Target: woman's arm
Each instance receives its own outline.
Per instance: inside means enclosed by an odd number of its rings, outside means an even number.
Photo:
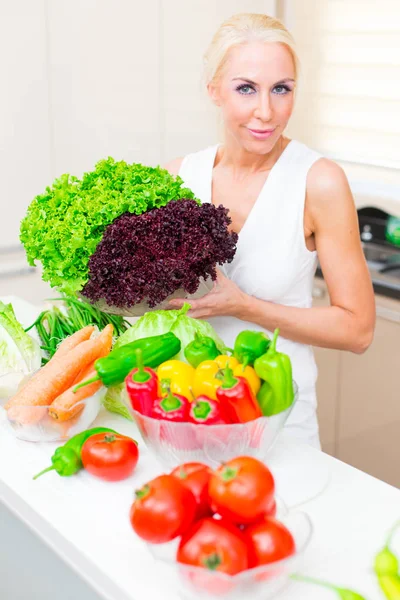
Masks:
[[[231,281],[219,273],[217,286],[201,299],[192,300],[190,315],[196,318],[230,315],[259,325],[271,331],[278,327],[282,336],[298,342],[317,346],[347,350],[357,353],[363,353],[372,341],[375,323],[375,303],[373,289],[367,265],[361,247],[357,214],[347,179],[342,169],[327,159],[320,159],[311,167],[307,180],[306,213],[310,219],[320,263],[329,292],[331,303],[330,307],[295,308],[264,301],[244,293]],[[170,302],[171,307],[180,307],[185,300],[177,299]]]
[[[278,326],[283,336],[299,342],[319,346],[347,350],[357,353],[363,353],[372,342],[375,323],[375,302],[373,289],[369,273],[360,242],[357,213],[347,179],[342,169],[334,163],[325,159],[321,159],[311,167],[307,180],[307,195],[306,204],[307,212],[310,216],[320,263],[330,296],[331,307],[293,308],[262,301],[250,296],[246,297],[241,318],[258,324],[270,330]]]

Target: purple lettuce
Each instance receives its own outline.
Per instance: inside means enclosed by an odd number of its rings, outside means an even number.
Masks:
[[[188,199],[172,200],[165,206],[148,211],[140,215],[125,213],[107,227],[102,239],[89,261],[89,280],[81,292],[93,302],[103,299],[109,305],[128,308],[140,302],[146,302],[151,309],[181,287],[190,295],[199,288],[200,278],[216,280],[216,266],[232,261],[236,250],[237,234],[227,229],[231,221],[226,208],[206,203],[199,206],[194,200]]]

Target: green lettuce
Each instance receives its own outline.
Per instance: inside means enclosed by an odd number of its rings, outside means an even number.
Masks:
[[[113,413],[116,413],[124,417],[129,420],[133,420],[126,406],[126,397],[125,382],[120,384],[108,387],[104,400],[103,398],[103,404],[106,409]]]
[[[39,369],[41,365],[41,351],[38,343],[26,333],[16,317],[13,308],[11,304],[5,304],[0,301],[0,397],[8,397],[16,393],[19,384],[25,376]]]
[[[181,340],[181,351],[177,354],[175,358],[182,361],[187,362],[184,355],[184,349],[195,337],[196,332],[202,335],[210,337],[214,340],[218,348],[222,354],[226,347],[223,341],[217,334],[211,324],[206,321],[193,318],[187,315],[190,305],[186,302],[180,310],[162,310],[150,311],[146,313],[141,317],[126,331],[118,338],[115,347],[120,347],[138,339],[157,335],[161,335],[168,332],[172,332]]]
[[[159,167],[150,167],[137,163],[129,164],[124,161],[116,161],[110,157],[97,163],[94,170],[83,175],[82,179],[66,174],[55,180],[51,187],[47,187],[45,192],[37,196],[31,203],[20,227],[20,240],[24,246],[29,264],[35,266],[37,260],[42,263],[44,280],[52,286],[70,295],[80,291],[88,280],[88,262],[102,238],[106,227],[122,214],[126,212],[141,214],[148,210],[166,205],[169,201],[184,198],[195,199],[192,191],[182,187],[183,181],[180,177],[174,177],[166,170]]]
[[[137,320],[135,324],[131,327],[118,338],[114,347],[116,349],[136,340],[142,338],[157,335],[161,335],[168,332],[172,332],[181,340],[181,350],[174,358],[182,361],[187,362],[184,356],[184,348],[194,339],[196,331],[215,340],[218,350],[222,353],[225,351],[226,347],[223,341],[217,334],[211,324],[206,321],[192,318],[186,314],[190,308],[190,304],[186,303],[180,310],[167,310],[149,311]],[[123,395],[125,391],[124,384],[109,387],[104,401],[104,405],[109,411],[118,413],[125,417],[130,418],[129,414],[126,408]]]

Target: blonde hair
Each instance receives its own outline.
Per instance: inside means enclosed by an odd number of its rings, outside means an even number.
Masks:
[[[216,83],[220,77],[227,59],[227,56],[230,49],[239,45],[254,41],[271,42],[284,44],[288,48],[293,60],[296,79],[299,71],[299,60],[296,52],[294,39],[290,33],[279,19],[264,14],[250,13],[241,13],[233,16],[222,23],[213,38],[204,56],[204,71],[203,75],[205,84]]]

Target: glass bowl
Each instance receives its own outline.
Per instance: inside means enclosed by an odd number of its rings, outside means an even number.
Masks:
[[[128,410],[136,423],[147,446],[156,456],[159,461],[164,467],[172,468],[186,462],[203,462],[212,467],[241,455],[248,455],[253,456],[263,461],[272,445],[288,418],[298,397],[298,388],[294,381],[295,394],[294,401],[288,409],[276,415],[269,417],[264,416],[246,423],[219,425],[212,425],[170,422],[146,416],[133,409],[126,394],[123,397]]]
[[[105,299],[101,299],[94,303],[94,306],[101,311],[106,313],[120,315],[126,317],[139,317],[144,315],[145,313],[170,308],[169,304],[170,300],[177,298],[185,298],[190,304],[190,299],[200,298],[209,292],[213,286],[213,281],[209,278],[206,280],[200,277],[200,282],[197,290],[192,295],[182,288],[177,289],[174,293],[170,294],[165,300],[153,307],[150,307],[147,302],[141,302],[128,307],[122,307],[112,306],[106,303]],[[82,295],[81,296],[86,302],[89,299]]]
[[[66,420],[55,420],[49,413],[50,406],[27,406],[19,405],[10,407],[6,412],[6,421],[16,437],[22,440],[36,442],[53,442],[67,439],[78,433],[88,428],[96,418],[100,409],[107,389],[103,386],[93,395],[78,403],[74,407],[74,416]]]
[[[247,597],[253,600],[268,600],[275,597],[291,583],[290,575],[301,569],[304,553],[311,539],[313,530],[311,520],[306,513],[298,511],[290,511],[285,515],[277,518],[287,527],[294,537],[296,549],[295,554],[285,559],[266,565],[247,570],[233,576],[199,567],[181,564],[175,561],[176,552],[179,544],[179,538],[166,544],[146,544],[152,556],[166,568],[166,574],[182,599],[189,600],[222,600],[242,600]]]

